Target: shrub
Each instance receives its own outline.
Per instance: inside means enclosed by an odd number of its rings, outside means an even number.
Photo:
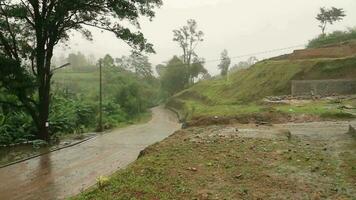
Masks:
[[[345,42],[356,39],[356,28],[355,28],[344,31],[335,31],[332,33],[325,35],[321,35],[314,39],[310,40],[307,46],[307,48],[317,48],[329,45],[337,44]]]
[[[10,112],[6,114],[1,114],[2,118],[2,123],[0,127],[0,144],[4,145],[5,144],[9,144],[16,143],[24,141],[31,140],[34,138],[34,134],[33,134],[35,130],[34,125],[30,116],[23,112],[19,111],[17,112]]]
[[[84,101],[80,98],[74,97],[76,98],[66,98],[61,95],[56,95],[53,100],[51,108],[50,119],[50,130],[52,134],[59,133],[64,133],[68,134],[75,133],[81,133],[90,128],[93,128],[95,124],[96,109],[94,103]]]

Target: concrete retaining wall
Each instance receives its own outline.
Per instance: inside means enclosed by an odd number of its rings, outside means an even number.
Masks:
[[[298,80],[292,81],[292,95],[294,96],[298,96],[311,95],[311,94],[323,96],[334,95],[343,95],[356,94],[356,80],[338,80],[332,79],[334,80]]]

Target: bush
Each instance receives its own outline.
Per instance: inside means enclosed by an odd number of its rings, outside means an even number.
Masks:
[[[30,116],[29,117],[26,113],[19,111],[17,112],[10,112],[6,114],[2,113],[0,119],[1,117],[0,136],[0,144],[4,145],[5,144],[9,144],[21,142],[30,140],[34,139],[35,127]]]
[[[90,102],[86,102],[80,98],[76,97],[72,98],[66,98],[62,95],[58,95],[54,97],[51,108],[50,119],[50,130],[52,134],[61,133],[71,134],[72,133],[81,133],[89,129],[94,127],[96,119],[95,118],[96,114],[96,110],[95,106]]]
[[[108,101],[103,103],[103,125],[104,129],[110,129],[115,127],[119,124],[128,120],[128,115],[121,109],[120,105],[115,103],[112,101]]]
[[[356,28],[355,28],[344,31],[335,31],[332,33],[325,35],[321,35],[314,39],[313,39],[308,43],[307,48],[318,48],[329,45],[337,44],[345,42],[356,39]]]

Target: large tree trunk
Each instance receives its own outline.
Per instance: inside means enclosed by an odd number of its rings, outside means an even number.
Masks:
[[[49,116],[50,96],[50,91],[49,74],[44,74],[43,81],[40,87],[39,88],[39,100],[40,98],[38,110],[39,110],[39,130],[38,136],[39,138],[48,142],[50,141],[49,124],[48,120]]]
[[[38,110],[39,119],[38,126],[38,133],[37,137],[42,140],[50,142],[51,136],[50,138],[49,125],[50,125],[48,120],[49,118],[50,96],[50,86],[51,72],[50,70],[51,60],[53,53],[53,48],[51,47],[46,49],[38,49],[37,54],[37,59],[38,77],[37,75],[39,85],[38,90],[39,99]]]

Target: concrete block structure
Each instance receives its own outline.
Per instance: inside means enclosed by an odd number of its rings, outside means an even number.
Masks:
[[[356,79],[352,80],[336,79],[331,79],[329,80],[296,80],[292,81],[292,85],[291,87],[293,96],[318,95],[320,96],[341,95],[347,95],[356,94]]]

